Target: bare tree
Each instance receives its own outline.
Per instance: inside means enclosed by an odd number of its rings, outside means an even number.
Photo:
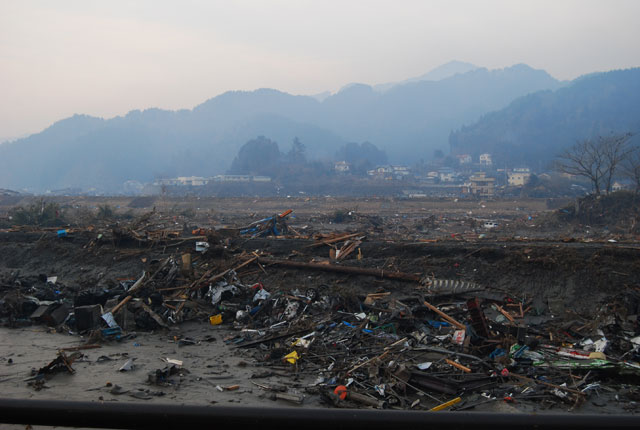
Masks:
[[[631,150],[628,143],[632,133],[600,137],[596,140],[588,139],[577,143],[559,155],[556,164],[556,169],[561,172],[583,177],[591,181],[595,195],[599,195],[603,192],[610,194],[616,172],[621,163],[629,156]]]
[[[635,187],[635,191],[637,195],[640,191],[640,146],[633,146],[630,150],[627,156],[623,161],[621,165],[622,172],[623,176],[633,181]]]
[[[626,133],[624,134],[614,135],[604,138],[599,138],[599,142],[601,145],[604,156],[606,169],[603,176],[605,189],[607,194],[611,192],[616,173],[621,164],[628,158],[632,150],[629,144],[630,139],[634,135],[631,133]]]

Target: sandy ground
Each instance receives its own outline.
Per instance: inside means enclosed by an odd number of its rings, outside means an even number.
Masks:
[[[111,402],[115,401],[205,405],[224,404],[250,406],[297,407],[291,403],[280,400],[269,400],[262,389],[251,382],[263,385],[284,384],[292,388],[306,380],[313,382],[313,375],[296,375],[297,381],[279,376],[251,379],[262,370],[251,364],[252,360],[245,360],[244,351],[225,344],[223,338],[230,333],[226,328],[191,322],[183,324],[170,331],[154,333],[137,333],[135,337],[105,343],[99,348],[82,351],[83,357],[73,364],[75,374],[60,372],[50,377],[42,389],[36,390],[26,381],[31,375],[32,369],[39,369],[56,357],[58,348],[67,348],[80,345],[81,337],[64,333],[48,332],[45,327],[37,326],[15,329],[0,328],[0,390],[3,396],[9,398],[93,401]],[[166,357],[183,361],[181,376],[174,375],[175,384],[163,386],[148,383],[148,373],[167,366]],[[178,334],[199,341],[196,345],[181,346],[172,338]],[[318,404],[318,399],[306,395],[304,406],[311,407]],[[133,359],[133,369],[129,371],[118,371],[129,359]],[[229,390],[225,387],[239,385],[237,389]]]

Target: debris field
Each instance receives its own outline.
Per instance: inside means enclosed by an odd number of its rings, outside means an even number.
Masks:
[[[454,235],[444,239],[405,237],[383,217],[346,215],[354,218],[349,224],[333,223],[325,230],[283,208],[277,213],[233,220],[236,225],[212,226],[153,210],[131,220],[76,227],[42,229],[16,226],[0,232],[0,320],[2,327],[0,386],[4,392],[36,398],[47,396],[100,401],[167,401],[301,407],[399,409],[421,411],[455,411],[637,413],[640,399],[640,270],[640,247],[634,240],[532,240],[494,235]],[[35,348],[19,350],[27,338]],[[82,372],[91,373],[91,381],[82,380]]]

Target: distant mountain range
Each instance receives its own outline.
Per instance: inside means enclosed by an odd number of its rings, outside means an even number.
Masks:
[[[249,92],[231,91],[210,99],[190,110],[171,111],[156,109],[133,111],[122,117],[104,119],[78,115],[59,121],[40,133],[0,146],[0,187],[36,191],[69,187],[96,188],[107,191],[117,191],[127,179],[145,182],[161,177],[190,176],[208,176],[226,172],[241,145],[261,134],[278,143],[281,150],[286,151],[296,136],[305,144],[309,158],[331,159],[344,143],[369,141],[386,152],[391,162],[411,164],[420,159],[429,160],[436,149],[446,150],[448,143],[456,151],[491,151],[491,142],[473,138],[482,128],[479,124],[463,128],[481,118],[487,122],[495,112],[531,100],[531,110],[536,111],[535,100],[545,103],[546,98],[582,87],[579,83],[602,76],[597,75],[567,83],[558,81],[545,72],[522,64],[498,70],[489,70],[466,63],[452,62],[420,77],[390,85],[373,87],[362,84],[352,84],[333,95],[297,96],[270,89],[261,89]],[[511,143],[503,148],[535,147],[541,143],[528,139],[525,145],[502,139]],[[550,125],[555,119],[554,115],[546,115]],[[599,88],[591,97],[596,104]],[[575,95],[575,102],[580,104],[582,99]],[[538,123],[543,128],[549,125]]]
[[[564,149],[580,140],[613,134],[640,133],[640,68],[585,75],[555,91],[542,91],[518,98],[504,109],[486,114],[475,123],[453,132],[450,137],[450,149],[453,154],[469,154],[476,158],[482,152],[494,153],[494,159],[501,165],[519,165],[533,167],[539,170],[549,167],[550,161]],[[638,142],[638,134],[633,139]]]

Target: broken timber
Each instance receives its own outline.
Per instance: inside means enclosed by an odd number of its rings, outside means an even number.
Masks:
[[[248,260],[240,264],[234,268],[228,269],[218,274],[211,277],[207,280],[208,283],[212,283],[217,281],[233,271],[236,271],[259,259],[256,255]],[[192,291],[196,290],[201,287],[202,282],[213,272],[210,270],[203,275],[198,281],[196,281],[189,286],[188,290]]]
[[[354,233],[352,234],[348,234],[333,238],[320,241],[306,246],[305,248],[310,248],[317,247],[323,245],[328,245],[348,239],[363,235],[360,233]]]
[[[143,285],[145,285],[145,278],[146,274],[144,271],[142,275],[129,290],[127,296],[122,300],[113,308],[112,308],[110,312],[115,315],[125,304],[133,298],[133,293],[142,288]],[[169,259],[167,258],[162,266],[163,269],[167,263],[168,263]],[[151,279],[156,276],[155,275]]]
[[[465,325],[457,321],[428,302],[424,301],[424,305],[436,313],[448,322],[452,324],[457,327],[457,328],[462,330],[467,329]]]

